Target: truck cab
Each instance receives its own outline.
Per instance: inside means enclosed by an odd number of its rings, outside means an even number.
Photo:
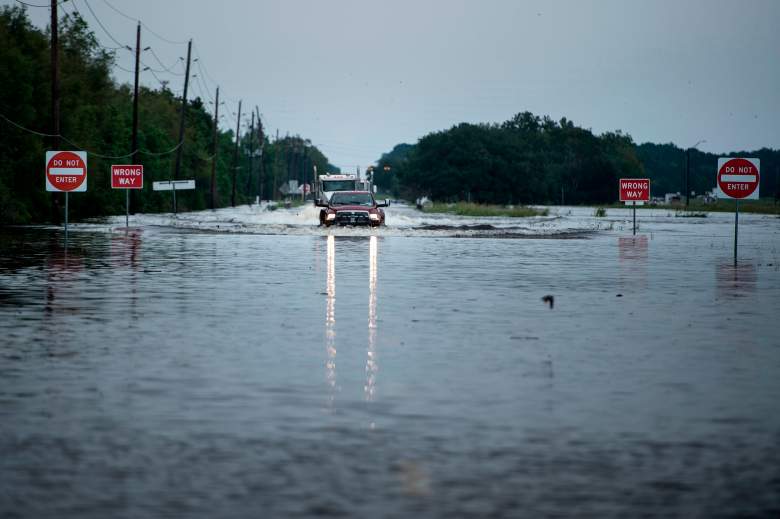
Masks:
[[[317,180],[315,199],[325,203],[329,202],[332,193],[342,191],[354,191],[360,189],[358,183],[360,182],[356,175],[344,174],[331,174],[327,175],[320,175]]]
[[[334,224],[341,225],[367,225],[375,227],[385,224],[385,213],[381,208],[389,206],[388,199],[378,203],[370,191],[341,191],[332,193],[328,201],[315,200],[315,205],[324,209],[320,211],[319,219],[320,225],[329,226]]]

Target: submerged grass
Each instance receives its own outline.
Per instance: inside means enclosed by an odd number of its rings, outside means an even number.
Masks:
[[[703,218],[707,217],[708,213],[699,211],[683,210],[677,210],[675,213],[675,217],[690,218]]]
[[[641,206],[637,206],[637,210],[650,209],[666,209],[672,211],[681,211],[698,213],[709,212],[735,212],[735,200],[720,200],[706,204],[697,200],[692,200],[687,208],[682,204],[661,204],[657,205],[647,204]],[[741,200],[739,206],[740,212],[751,213],[780,215],[780,203],[776,203],[773,199],[761,199],[759,200]],[[621,208],[631,208],[622,204],[616,204],[610,207]]]
[[[461,216],[480,216],[503,217],[522,217],[547,216],[549,212],[546,208],[541,209],[525,206],[506,206],[481,204],[466,202],[448,203],[434,203],[423,207],[423,212],[428,213],[442,213],[453,214]]]

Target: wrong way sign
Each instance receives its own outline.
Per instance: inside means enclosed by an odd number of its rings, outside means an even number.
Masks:
[[[628,178],[628,179],[619,179],[619,200],[622,202],[642,202],[650,200],[650,179],[640,179]]]
[[[143,189],[143,165],[111,165],[111,187],[115,189]]]
[[[720,190],[725,198],[736,199],[759,199],[760,169],[760,160],[756,158],[718,158],[718,164],[717,183]]]
[[[45,172],[46,184],[46,190],[53,192],[87,192],[87,153],[82,151],[47,151],[45,156],[46,160],[46,168]]]

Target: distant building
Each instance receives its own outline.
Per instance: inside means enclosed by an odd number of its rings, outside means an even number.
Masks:
[[[721,192],[717,186],[710,191],[705,192],[705,194],[697,198],[700,199],[706,204],[713,203],[717,201]]]
[[[671,205],[681,203],[682,199],[680,192],[675,192],[677,193],[666,193],[664,196],[664,203],[667,205]]]

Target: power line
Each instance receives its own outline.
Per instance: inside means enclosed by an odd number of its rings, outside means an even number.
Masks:
[[[167,67],[165,65],[161,60],[156,53],[153,48],[150,47],[149,49],[153,56],[160,65],[165,71],[170,73],[174,75],[183,76],[185,73],[179,73],[172,70],[181,60],[177,59],[173,64]]]
[[[142,60],[140,60],[141,64],[145,67],[144,70],[148,70],[162,74],[169,74],[175,76],[182,76],[185,74],[181,73],[178,73],[171,71],[167,69],[156,69],[152,67],[147,64]]]
[[[59,137],[64,141],[81,150],[86,151],[90,154],[100,158],[115,159],[120,159],[127,158],[133,155],[134,152],[121,155],[112,155],[102,154],[88,150],[84,147],[79,145],[61,134],[53,134],[35,131],[28,128],[10,119],[0,112],[0,118],[19,129],[34,135],[47,138],[52,137]],[[136,152],[146,155],[155,156],[160,156],[172,153],[178,149],[183,143],[182,139],[174,148],[160,152],[154,152],[140,149]]]
[[[72,141],[61,135],[58,137],[76,148],[86,152],[91,155],[95,156],[99,158],[112,159],[124,159],[133,156],[133,152],[127,154],[121,155],[108,155],[102,154],[92,151],[87,151],[84,147],[77,144]]]
[[[117,63],[115,62],[114,61],[114,66],[128,73],[134,73],[134,71],[129,69],[125,68]]]
[[[51,8],[50,4],[43,5],[33,4],[19,0],[14,0],[17,2],[26,6],[32,7],[43,8]],[[65,0],[63,0],[57,3],[58,6],[63,4]]]
[[[182,146],[184,141],[182,139],[179,143],[172,148],[168,150],[161,152],[153,152],[141,150],[139,150],[139,153],[152,156],[160,156],[172,153],[177,150]]]
[[[141,20],[134,18],[124,13],[112,5],[106,0],[104,0],[104,3],[111,9],[122,16],[127,19],[136,22]]]
[[[167,43],[177,45],[182,45],[187,44],[187,41],[177,41],[168,39],[162,36],[154,31],[146,24],[138,18],[133,17],[121,11],[106,0],[103,0],[106,5],[111,9],[125,18],[132,21],[136,21],[140,22],[143,27],[151,34],[161,40]]]
[[[208,72],[204,64],[203,63],[203,67],[202,67],[206,77],[207,78],[215,85],[219,83],[213,79]],[[199,69],[202,62],[202,57],[199,51],[196,46],[196,52],[199,65]]]
[[[214,101],[213,97],[211,96],[209,88],[199,75],[197,75],[197,79],[200,80],[204,90],[206,93],[210,101],[213,103]]]
[[[205,99],[205,96],[199,82],[198,81],[194,81],[193,84],[198,91],[198,93],[201,95],[197,96],[202,100]]]
[[[75,24],[79,21],[83,22],[84,24],[88,25],[84,17],[78,9],[73,0],[71,3],[74,12],[69,13],[65,8],[66,1],[61,2],[62,8],[62,13],[65,19],[69,20],[71,23]],[[94,41],[97,46],[109,52],[113,52],[119,49],[121,47],[112,47],[106,46],[100,43],[95,35]],[[93,31],[90,32],[94,35]]]
[[[206,81],[208,78],[214,86],[217,86],[216,82],[210,80],[207,76],[204,71],[204,69],[201,65],[201,59],[198,55],[197,60],[198,68],[201,75],[202,81],[204,85],[208,88],[209,86]]]
[[[154,31],[150,28],[143,22],[141,22],[142,26],[149,32],[154,36],[163,41],[170,44],[179,45],[187,44],[187,41],[180,41],[170,40],[162,36]]]
[[[128,46],[118,41],[108,30],[103,24],[97,16],[94,11],[89,4],[88,0],[83,0],[88,9],[91,13],[98,24],[109,37],[113,41],[121,48],[127,48]],[[75,9],[75,0],[71,0],[73,4]]]
[[[27,128],[13,121],[4,115],[0,113],[0,117],[2,117],[6,121],[12,125],[20,129],[29,133],[37,135],[43,137],[51,137],[58,136],[55,134],[51,134],[40,132],[33,130]]]
[[[71,0],[71,5],[73,8],[75,13],[80,19],[86,23],[86,20],[76,5],[75,0]],[[103,45],[98,42],[97,41],[97,45],[108,51],[115,51],[120,49],[127,48],[121,44],[117,47],[112,47]]]
[[[148,69],[149,71],[152,75],[162,86],[167,87],[167,85],[169,82],[161,80],[155,73],[156,72],[152,69]]]

